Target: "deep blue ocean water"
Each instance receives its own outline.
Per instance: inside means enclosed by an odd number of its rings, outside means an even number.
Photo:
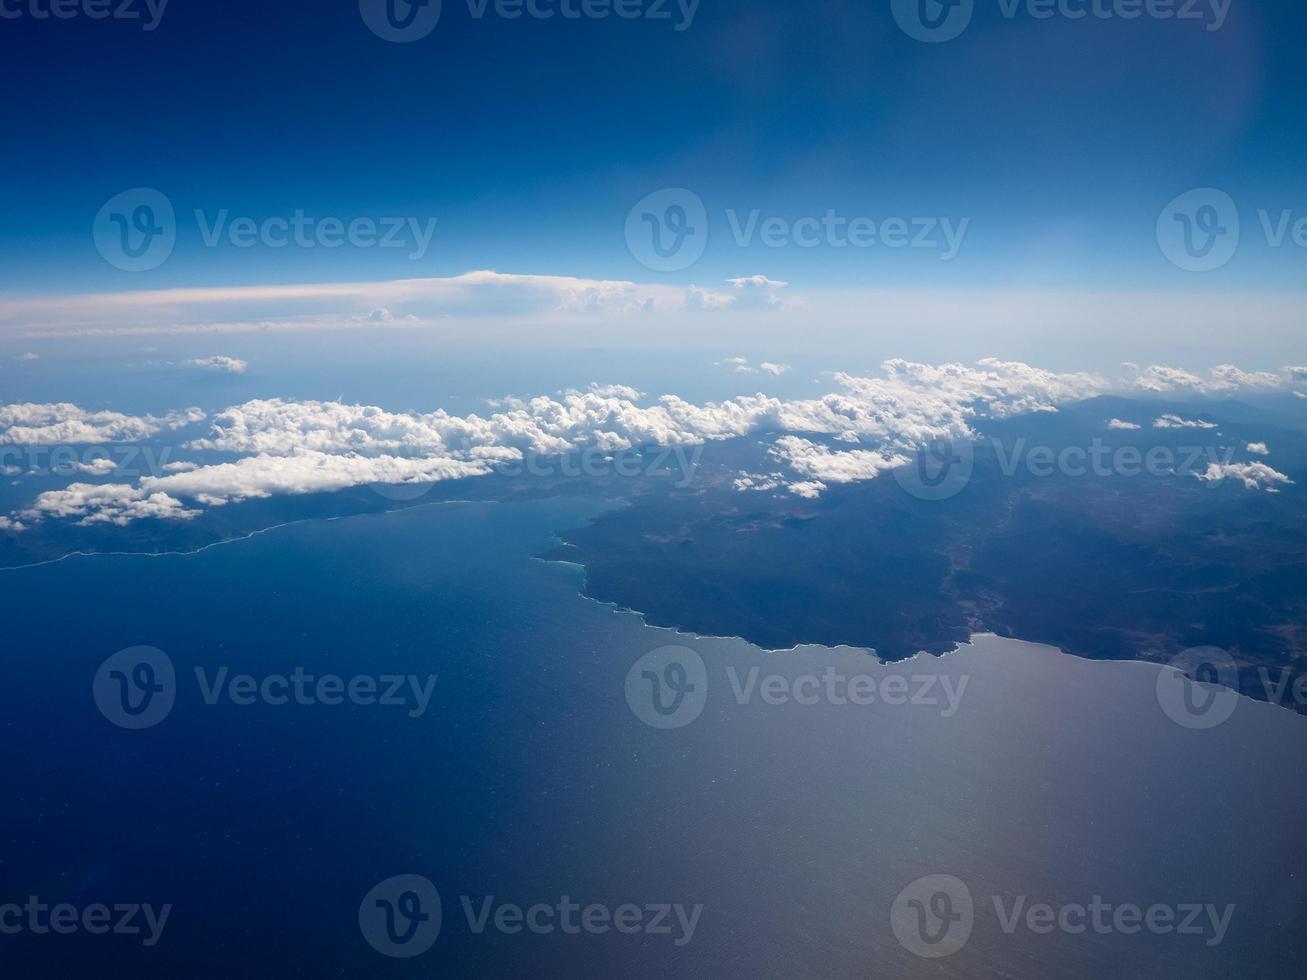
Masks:
[[[862,651],[807,648],[770,654],[737,640],[695,638],[645,626],[639,617],[582,598],[580,568],[531,560],[558,530],[587,521],[595,504],[554,501],[508,505],[455,504],[285,527],[189,556],[81,558],[0,573],[4,623],[0,720],[5,772],[0,827],[0,902],[172,905],[157,945],[126,935],[0,933],[3,977],[327,977],[331,976],[1275,978],[1300,976],[1307,921],[1306,718],[1247,701],[1218,729],[1193,732],[1174,724],[1158,707],[1154,666],[1092,663],[1030,645],[983,636],[955,656],[881,668]],[[1035,903],[1234,904],[1228,930],[1217,946],[1196,935],[1004,932],[991,897]],[[425,713],[398,706],[206,702],[193,672],[240,674],[438,675]],[[691,940],[677,947],[674,935],[474,932],[460,898],[483,902],[704,906]],[[964,691],[954,714],[928,704],[768,703],[756,687],[744,705],[732,689],[756,666],[762,675],[932,676]],[[948,959],[921,959],[897,941],[889,916],[901,888],[936,873],[965,882],[976,903],[971,939]],[[444,910],[438,939],[413,959],[389,959],[370,946],[359,924],[359,905],[379,881],[420,874],[438,888]],[[106,657],[141,644],[162,650],[177,671],[176,702],[157,726],[129,731],[105,717],[92,684]],[[700,717],[667,731],[642,723],[625,696],[628,673],[643,655],[672,643],[702,656],[707,697]]]

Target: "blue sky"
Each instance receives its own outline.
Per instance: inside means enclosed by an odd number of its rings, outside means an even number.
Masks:
[[[888,406],[933,406],[901,430],[969,435],[956,426],[969,384],[1046,392],[1049,406],[1111,390],[1266,396],[1295,412],[1302,399],[1307,213],[1298,6],[1214,0],[869,0],[808,3],[653,0],[528,0],[537,9],[622,7],[636,18],[501,16],[516,0],[445,0],[429,32],[388,41],[385,10],[427,18],[434,8],[397,0],[288,4],[151,1],[158,23],[91,17],[106,0],[60,0],[66,19],[43,16],[52,0],[0,0],[1,78],[16,95],[0,104],[11,176],[0,192],[0,387],[19,429],[48,439],[104,410],[109,426],[168,431],[179,407],[264,418],[296,448],[299,430],[341,432],[333,459],[250,452],[239,468],[240,493],[311,491],[462,470],[440,454],[416,462],[383,452],[364,465],[350,454],[358,404],[471,417],[490,399],[555,393],[585,419],[661,443],[681,411],[635,404],[674,394],[699,404],[740,395],[745,415],[769,426],[779,397],[796,400],[798,431],[840,433],[846,397],[861,397],[878,455],[859,458],[874,474],[895,459],[878,420]],[[71,511],[142,516],[157,506],[146,483],[95,489]],[[221,469],[168,474],[179,500],[208,498]],[[731,405],[687,413],[711,432],[735,432]],[[910,19],[924,11],[959,29],[947,41]],[[432,452],[451,422],[432,416]],[[890,358],[918,362],[904,383]],[[1149,388],[1152,370],[1185,382]],[[113,0],[141,13],[148,0]],[[807,426],[811,411],[837,421]]]
[[[473,269],[647,282],[706,283],[757,273],[810,289],[859,287],[1298,292],[1307,269],[1307,248],[1268,248],[1254,217],[1258,208],[1307,216],[1301,166],[1307,151],[1299,44],[1307,14],[1294,2],[1234,0],[1219,31],[1200,21],[1036,18],[1024,7],[1005,17],[1001,0],[977,0],[972,25],[948,43],[922,44],[899,29],[886,2],[701,1],[690,24],[672,3],[669,20],[475,18],[464,0],[445,0],[439,25],[421,42],[390,44],[370,32],[353,0],[309,5],[174,0],[152,31],[118,20],[0,19],[6,99],[0,107],[10,179],[0,185],[0,290],[47,294],[266,283],[329,282],[454,275]],[[964,243],[951,262],[926,249],[737,246],[726,211],[759,217],[936,218],[969,221]],[[257,221],[290,216],[438,219],[430,247],[415,259],[412,249],[205,247],[194,211]],[[1176,194],[1205,185],[1225,190],[1241,210],[1245,242],[1232,262],[1198,277],[1167,262],[1154,239],[1157,215]],[[691,188],[705,204],[711,233],[703,259],[687,270],[660,274],[637,263],[624,244],[624,222],[634,202],[663,187]],[[124,273],[101,259],[89,230],[98,210],[113,195],[134,187],[158,188],[178,214],[176,252],[152,272]],[[11,10],[46,0],[7,0]]]

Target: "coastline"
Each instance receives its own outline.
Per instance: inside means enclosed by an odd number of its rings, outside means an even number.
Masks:
[[[528,556],[529,561],[572,568],[582,575],[577,597],[606,608],[615,613],[635,617],[644,628],[674,635],[688,641],[735,641],[745,643],[765,654],[793,654],[805,649],[838,652],[847,651],[871,657],[881,666],[914,663],[925,657],[940,659],[956,656],[975,646],[975,640],[991,637],[1039,648],[1085,662],[1109,664],[1140,664],[1159,671],[1173,669],[1167,662],[1144,657],[1118,658],[1092,657],[1040,639],[1004,635],[989,629],[976,629],[947,649],[937,652],[921,650],[911,656],[894,659],[882,659],[873,647],[852,643],[832,644],[800,640],[787,647],[771,647],[757,642],[742,633],[699,633],[683,624],[654,622],[648,612],[611,600],[600,598],[590,593],[590,569],[587,563],[557,556],[554,552],[575,546],[561,538],[562,528],[547,532],[555,547],[550,551]],[[307,518],[270,525],[184,551],[74,551],[52,559],[27,564],[0,567],[0,573],[59,564],[76,558],[185,558],[199,555],[217,548],[252,540],[288,527],[364,518],[384,518],[393,514],[434,507],[526,503],[519,501],[453,499],[429,501],[389,510]],[[1247,691],[1229,687],[1245,700],[1303,715],[1289,706],[1251,696]],[[621,501],[610,501],[607,505],[620,505]]]

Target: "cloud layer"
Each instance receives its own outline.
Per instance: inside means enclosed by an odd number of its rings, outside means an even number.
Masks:
[[[871,479],[908,461],[915,450],[936,439],[974,440],[978,420],[1044,412],[1121,387],[1095,374],[1048,372],[1023,363],[989,358],[976,363],[932,365],[897,359],[884,362],[876,376],[832,375],[837,390],[813,399],[786,400],[759,394],[696,405],[671,394],[650,401],[629,387],[609,385],[540,398],[499,400],[487,414],[405,413],[338,402],[256,399],[216,413],[208,433],[186,444],[191,450],[230,455],[234,460],[206,465],[183,462],[132,484],[77,484],[42,494],[0,530],[51,518],[122,524],[144,517],[190,519],[202,509],[259,497],[327,492],[367,484],[422,484],[487,474],[497,464],[535,456],[555,456],[589,448],[609,453],[645,446],[679,447],[758,434],[774,437],[771,454],[789,474],[741,475],[735,485],[742,490],[786,489],[802,496],[816,496],[830,485]],[[204,419],[196,409],[156,418],[87,411],[65,404],[0,406],[0,441],[33,443],[133,441]],[[1268,377],[1223,366],[1204,379],[1156,366],[1135,373],[1154,382],[1263,388]],[[1251,488],[1289,480],[1262,463],[1234,464],[1203,475],[1202,479],[1238,478]],[[1214,428],[1212,424],[1163,414],[1154,426]]]

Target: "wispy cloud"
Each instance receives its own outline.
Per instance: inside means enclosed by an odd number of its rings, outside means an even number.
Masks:
[[[773,376],[779,376],[791,370],[791,365],[765,361],[753,366],[747,358],[738,356],[728,358],[716,363],[720,366],[728,367],[737,373],[750,374],[767,374]]]
[[[1217,424],[1205,421],[1186,419],[1174,414],[1165,414],[1153,421],[1153,427],[1159,429],[1201,429],[1208,430],[1217,428]]]
[[[452,277],[353,283],[189,288],[154,291],[19,299],[0,302],[0,332],[14,336],[94,335],[356,329],[370,325],[419,326],[452,318],[513,318],[627,316],[695,310],[737,310],[774,308],[758,297],[771,296],[785,285],[759,277],[730,281],[718,289],[663,285],[644,285],[626,281],[475,271]]]
[[[1211,369],[1206,378],[1182,369],[1161,365],[1156,365],[1141,369],[1136,368],[1135,386],[1142,390],[1154,392],[1170,392],[1178,390],[1189,390],[1202,393],[1230,392],[1241,389],[1250,390],[1270,390],[1278,387],[1285,381],[1282,376],[1269,372],[1246,372],[1230,364],[1223,364]]]

